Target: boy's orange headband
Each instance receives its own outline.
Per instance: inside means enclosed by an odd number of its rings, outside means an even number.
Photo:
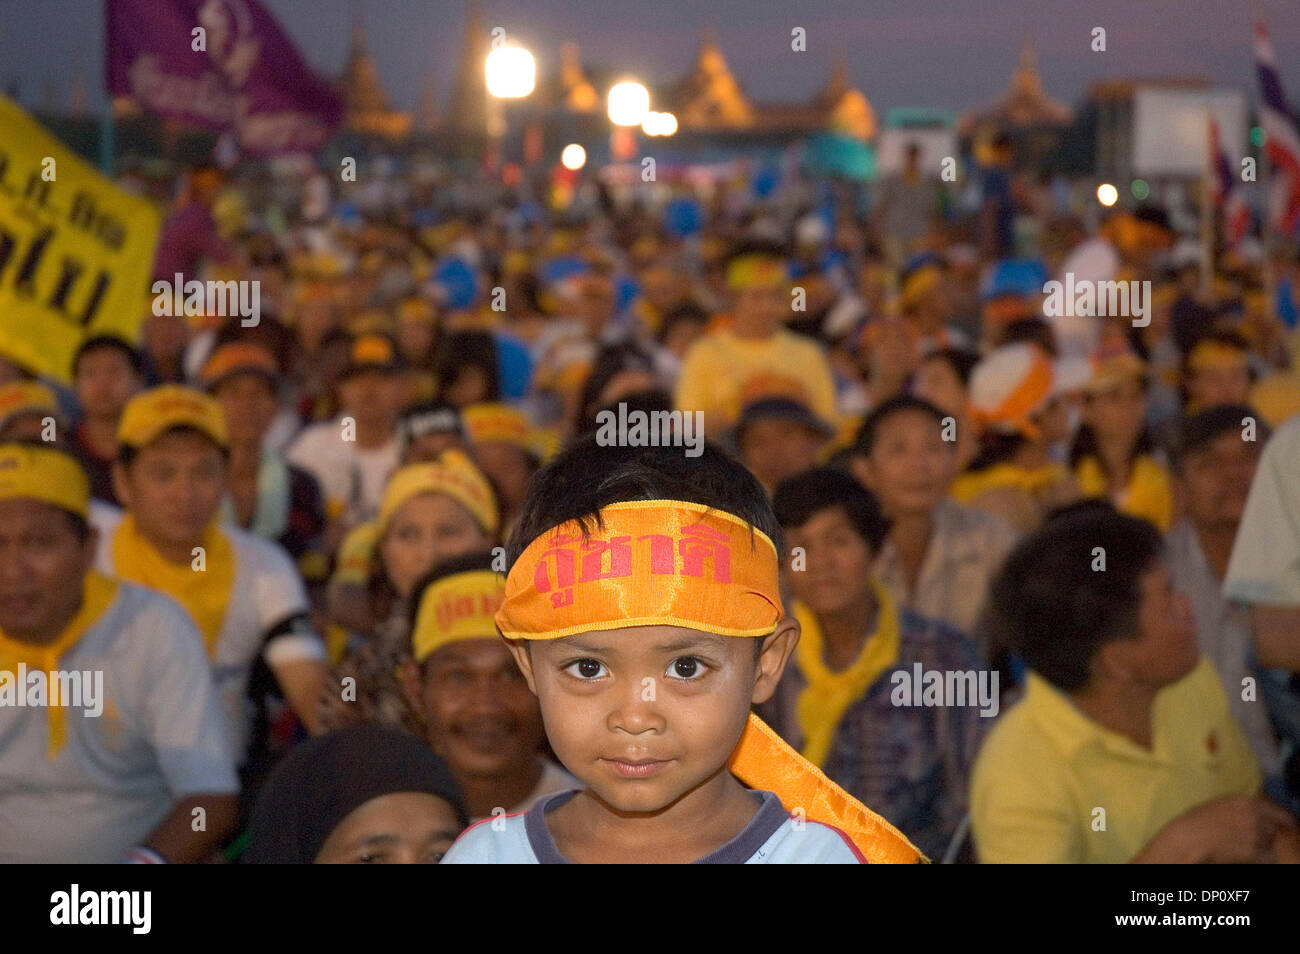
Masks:
[[[763,637],[771,634],[784,614],[778,587],[778,556],[772,540],[739,518],[698,504],[669,499],[616,503],[601,510],[603,527],[586,538],[577,520],[562,524],[534,540],[516,561],[507,578],[505,600],[495,618],[504,637],[520,639],[558,639],[581,632],[658,625],[678,626],[726,636]]]

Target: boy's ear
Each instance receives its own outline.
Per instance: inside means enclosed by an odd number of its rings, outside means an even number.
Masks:
[[[526,681],[530,691],[537,695],[536,685],[533,671],[530,651],[526,640],[514,639],[509,639],[502,637]]]
[[[773,633],[764,638],[764,647],[758,659],[756,676],[750,704],[761,704],[771,698],[801,635],[800,624],[794,616],[787,615],[779,621]]]

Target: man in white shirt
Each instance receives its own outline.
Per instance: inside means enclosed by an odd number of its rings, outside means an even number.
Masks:
[[[318,728],[317,704],[326,676],[324,644],[309,623],[307,594],[292,562],[279,546],[218,521],[227,465],[225,424],[220,405],[202,391],[167,385],[140,394],[126,407],[119,433],[119,456],[114,465],[114,484],[127,512],[100,510],[93,515],[100,535],[96,565],[102,572],[158,590],[178,602],[198,628],[207,651],[225,717],[231,750],[240,764],[244,763],[250,727],[247,691],[252,664],[261,653],[288,701],[310,733]]]
[[[106,578],[92,569],[97,532],[88,525],[89,483],[75,460],[47,447],[0,445],[0,862],[81,863],[200,861],[225,838],[234,824],[238,786],[201,640],[191,621],[174,603],[145,589]]]
[[[1224,585],[1225,597],[1250,604],[1255,656],[1264,676],[1264,691],[1273,699],[1273,720],[1294,753],[1300,745],[1300,415],[1284,421],[1264,448],[1228,564]]]
[[[398,352],[390,338],[376,334],[360,335],[352,342],[348,367],[339,386],[340,412],[335,419],[307,427],[286,451],[286,460],[314,475],[322,488],[328,519],[340,522],[345,530],[376,516],[388,477],[400,464],[399,415],[406,402],[407,389]]]

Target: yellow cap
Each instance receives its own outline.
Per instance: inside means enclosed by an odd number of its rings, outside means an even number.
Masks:
[[[35,500],[56,506],[83,518],[88,516],[90,493],[88,479],[83,469],[72,457],[56,450],[19,444],[0,444],[0,500],[23,498]]]
[[[488,481],[466,455],[454,448],[443,452],[434,462],[409,465],[395,472],[387,484],[376,523],[379,537],[383,534],[396,511],[411,498],[427,493],[445,494],[465,507],[489,535],[495,534],[499,525],[499,516],[495,497]]]
[[[545,434],[534,428],[526,413],[510,404],[495,402],[486,402],[463,407],[461,413],[462,421],[470,441],[475,444],[497,441],[512,444],[542,460],[546,459],[554,451],[557,441],[554,436]]]
[[[183,426],[195,428],[224,448],[229,445],[224,414],[219,403],[201,391],[177,385],[162,385],[139,394],[127,404],[118,428],[118,444],[138,449],[154,440],[167,430]]]
[[[26,413],[59,414],[59,408],[56,396],[49,387],[34,381],[15,381],[0,387],[0,428],[6,426],[15,416]]]
[[[443,577],[430,584],[423,593],[412,634],[413,659],[419,663],[441,648],[451,643],[471,639],[499,639],[495,615],[504,600],[505,580],[504,575],[488,570],[472,570]]]

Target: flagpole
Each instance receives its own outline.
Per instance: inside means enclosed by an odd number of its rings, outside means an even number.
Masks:
[[[1213,249],[1214,243],[1214,215],[1211,179],[1213,172],[1213,119],[1208,105],[1205,111],[1205,148],[1203,152],[1203,160],[1201,182],[1201,219],[1200,223],[1201,265],[1201,280],[1202,292],[1208,302],[1212,290]]]
[[[100,147],[100,168],[105,175],[111,178],[114,172],[115,146],[115,124],[114,120],[112,96],[108,94],[101,115],[99,143]]]

